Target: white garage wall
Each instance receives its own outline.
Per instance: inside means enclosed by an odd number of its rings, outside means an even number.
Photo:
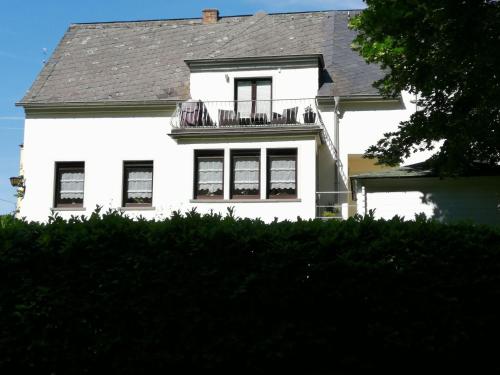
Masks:
[[[374,209],[376,218],[390,219],[396,215],[403,217],[407,220],[414,219],[415,214],[424,213],[427,217],[447,222],[451,222],[459,220],[471,220],[477,223],[500,224],[500,177],[496,176],[489,177],[466,177],[441,179],[437,177],[405,178],[393,179],[395,178],[363,180],[358,183],[366,188],[367,196],[367,209]],[[363,198],[358,194],[358,200]]]

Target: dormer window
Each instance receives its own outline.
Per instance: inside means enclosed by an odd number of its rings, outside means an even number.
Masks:
[[[239,114],[240,122],[257,123],[265,124],[271,119],[272,103],[272,80],[269,78],[257,78],[253,79],[235,79],[235,112]]]

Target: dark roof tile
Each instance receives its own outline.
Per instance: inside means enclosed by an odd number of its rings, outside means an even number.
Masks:
[[[373,95],[378,93],[371,84],[384,74],[377,65],[367,65],[357,53],[351,50],[350,45],[355,35],[347,26],[349,15],[347,11],[317,12],[273,14],[258,13],[252,16],[222,17],[217,24],[205,25],[198,19],[82,24],[71,25],[30,89],[20,104],[113,101],[149,101],[187,99],[189,95],[189,69],[183,60],[194,59],[323,54],[325,64],[322,85],[317,95],[327,96]]]

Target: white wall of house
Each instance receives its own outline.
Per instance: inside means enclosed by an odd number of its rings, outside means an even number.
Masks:
[[[235,78],[272,78],[272,96],[273,100],[280,99],[292,99],[315,98],[318,90],[318,67],[310,67],[308,68],[281,68],[269,69],[213,71],[209,72],[191,72],[190,81],[191,97],[196,100],[213,101],[230,101],[234,100],[234,82]]]
[[[224,214],[232,207],[237,216],[255,218],[271,221],[275,218],[294,220],[299,216],[307,220],[316,216],[316,192],[344,190],[345,186],[338,184],[335,161],[326,144],[320,144],[316,136],[294,137],[280,137],[199,139],[192,141],[177,141],[169,136],[171,123],[169,115],[147,117],[142,114],[105,115],[101,117],[81,116],[72,118],[57,116],[53,118],[36,118],[29,116],[25,123],[23,165],[26,182],[26,193],[20,204],[19,216],[34,220],[45,221],[50,214],[54,204],[55,162],[85,161],[85,187],[84,210],[57,210],[58,214],[66,218],[75,215],[88,215],[99,205],[106,209],[119,209],[122,205],[123,161],[154,161],[153,208],[126,210],[126,214],[134,217],[159,218],[169,216],[174,210],[187,211],[196,207],[200,213],[212,212]],[[361,154],[387,132],[396,130],[400,122],[409,118],[415,109],[411,94],[403,93],[401,102],[340,102],[340,115],[336,117],[333,99],[320,104],[322,119],[330,137],[338,148],[344,176],[348,174],[348,154]],[[318,89],[318,68],[307,68],[195,72],[191,74],[191,98],[206,101],[232,101],[234,97],[234,79],[239,78],[272,77],[273,99],[295,99],[314,98]],[[373,190],[367,186],[368,209],[375,208],[377,217],[388,218],[397,214],[410,218],[421,211],[431,217],[438,211],[432,200],[426,199],[425,191],[416,185],[409,186],[402,182],[386,180],[384,186]],[[266,151],[274,148],[296,148],[298,155],[298,176],[297,181],[298,199],[285,201],[265,200],[266,172]],[[193,201],[194,151],[202,149],[225,149],[225,199],[211,202]],[[232,201],[229,196],[230,174],[230,153],[231,149],[261,149],[261,201]],[[352,203],[348,195],[340,195],[337,200],[322,194],[323,204],[333,201],[344,204],[343,216],[348,217],[347,205]],[[426,160],[432,153],[424,152],[413,155],[403,164],[411,164]],[[358,212],[363,213],[365,207],[358,207]]]
[[[77,118],[28,118],[25,122],[25,133],[23,163],[26,181],[26,192],[20,208],[19,216],[30,220],[45,221],[51,212],[54,202],[55,162],[85,161],[85,176],[84,211],[57,211],[59,215],[66,218],[72,215],[89,215],[97,205],[102,206],[104,210],[121,208],[122,202],[123,161],[154,161],[153,209],[125,211],[131,216],[141,215],[148,218],[169,216],[173,210],[187,211],[195,207],[201,212],[219,212],[225,214],[228,207],[234,207],[236,216],[258,218],[271,222],[276,216],[280,219],[313,218],[315,214],[316,158],[317,139],[313,136],[298,139],[290,138],[200,140],[195,143],[178,143],[170,137],[170,118],[166,117],[130,117]],[[298,166],[298,199],[284,202],[269,201],[237,203],[229,200],[229,150],[245,148],[261,150],[261,185],[265,187],[265,151],[272,148],[297,148]],[[226,158],[225,169],[225,201],[204,203],[193,201],[194,149],[224,149]]]
[[[409,119],[416,109],[416,104],[411,102],[415,96],[403,91],[400,102],[344,102],[340,101],[339,138],[339,146],[340,159],[347,173],[349,154],[361,154],[383,137],[384,133],[396,131],[400,122]],[[405,160],[402,165],[409,165],[427,160],[435,151],[424,151],[415,153]]]

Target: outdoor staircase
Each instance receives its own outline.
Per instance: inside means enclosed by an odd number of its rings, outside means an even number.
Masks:
[[[323,141],[327,146],[333,159],[334,160],[338,171],[338,174],[344,183],[344,186],[349,186],[348,179],[346,175],[337,149],[330,136],[328,131],[325,126],[321,116],[321,111],[317,110],[319,120],[319,124],[321,128],[321,136]],[[318,104],[316,100],[316,105],[318,109]]]

